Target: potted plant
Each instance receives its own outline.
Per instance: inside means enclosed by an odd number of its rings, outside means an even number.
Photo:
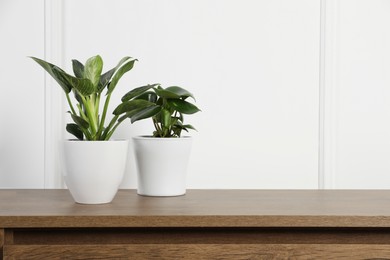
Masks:
[[[31,57],[51,75],[63,89],[70,109],[69,113],[73,122],[66,125],[66,130],[77,138],[73,140],[68,140],[64,142],[63,164],[64,168],[64,179],[71,194],[76,202],[86,204],[98,204],[111,202],[117,191],[122,179],[125,168],[128,148],[128,140],[110,140],[111,136],[124,119],[122,115],[135,108],[140,109],[154,104],[144,100],[136,100],[128,103],[126,108],[122,106],[122,112],[114,115],[107,125],[106,122],[107,112],[111,96],[118,82],[122,76],[133,68],[136,59],[129,57],[125,57],[112,69],[102,74],[103,60],[99,55],[90,58],[83,64],[77,60],[72,60],[74,77],[57,66],[35,57]],[[104,105],[101,110],[100,104],[104,99]],[[71,92],[74,96],[73,102],[70,96]]]
[[[154,126],[155,130],[151,136],[141,136],[133,138],[138,176],[138,194],[149,196],[177,196],[186,194],[186,171],[190,154],[192,138],[188,136],[183,137],[181,132],[191,129],[196,130],[191,124],[184,124],[184,114],[193,114],[200,111],[196,106],[187,100],[189,98],[195,99],[193,95],[188,91],[180,87],[174,86],[163,89],[160,84],[154,84],[137,88],[124,95],[122,99],[122,104],[117,107],[126,106],[137,100],[144,100],[154,104],[144,108],[139,108],[126,113],[124,116],[130,118],[132,123],[141,119],[151,118]],[[122,111],[119,109],[113,113],[117,114]]]

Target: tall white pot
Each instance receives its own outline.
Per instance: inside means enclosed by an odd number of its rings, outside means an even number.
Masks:
[[[128,146],[128,140],[102,141],[74,141],[70,140],[64,142],[64,148],[63,159],[64,157],[63,168],[64,180],[72,196],[77,203],[88,204],[99,204],[108,203],[112,201],[118,190],[119,186],[122,181],[126,165]]]
[[[186,173],[189,160],[192,142],[192,137],[170,138],[136,137],[133,137],[133,141],[137,167],[138,187],[138,194],[148,196],[178,196],[186,194]]]

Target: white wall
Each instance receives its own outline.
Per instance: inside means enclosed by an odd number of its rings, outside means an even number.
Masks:
[[[45,113],[44,106],[44,72],[33,64],[32,60],[26,57],[31,55],[44,56],[44,0],[25,1],[21,0],[0,0],[0,76],[1,80],[0,87],[1,91],[0,100],[0,188],[44,188],[44,117]]]
[[[329,122],[326,126],[329,147],[326,155],[330,158],[326,172],[328,177],[327,188],[390,188],[390,48],[390,1],[344,0],[332,2],[335,10],[330,18],[337,24],[329,36],[333,38],[333,63],[328,65],[336,72],[328,79],[334,83],[327,85],[329,112]]]
[[[9,133],[0,135],[1,148],[0,175],[0,187],[61,187],[60,170],[58,158],[58,141],[63,138],[63,126],[67,120],[59,91],[55,91],[55,84],[43,78],[43,71],[36,65],[14,57],[32,55],[43,57],[64,66],[71,72],[70,61],[74,57],[83,61],[92,55],[101,54],[107,69],[113,67],[122,56],[131,55],[140,59],[135,68],[122,79],[112,99],[113,106],[128,89],[148,83],[160,82],[165,86],[179,85],[189,89],[195,94],[202,112],[186,118],[200,130],[192,134],[195,138],[188,179],[188,187],[196,188],[386,188],[390,136],[388,119],[389,111],[389,33],[386,26],[389,22],[389,3],[385,1],[289,0],[265,1],[251,0],[180,0],[108,1],[98,0],[8,1],[0,0],[0,34],[9,33],[10,24],[16,24],[14,40],[7,39],[1,49],[0,71],[13,75],[21,85],[42,86],[41,92],[24,87],[22,91],[31,91],[30,95],[21,97],[18,91],[11,92],[12,98],[2,96],[1,124],[14,120],[13,129],[1,127]],[[119,129],[114,138],[130,138],[134,135],[151,133],[152,127],[148,121],[133,125],[127,124]],[[19,117],[11,117],[6,111],[18,98],[25,102],[30,101],[29,110],[36,112],[19,121],[26,112],[18,108]],[[134,156],[131,151],[123,188],[136,188]],[[20,77],[8,68],[10,61],[16,66],[27,66],[28,77]],[[23,136],[26,119],[35,127]],[[16,165],[12,162],[20,157],[28,162]],[[17,19],[16,14],[24,15],[24,20]],[[32,7],[20,9],[22,3]],[[14,84],[10,77],[7,85]]]
[[[189,89],[195,94],[202,112],[188,118],[199,130],[195,135],[194,147],[189,172],[188,186],[192,188],[317,188],[318,131],[319,13],[319,1],[296,0],[270,1],[203,0],[185,1],[178,0],[160,1],[115,1],[115,5],[107,1],[81,1],[71,0],[65,2],[65,61],[77,56],[83,60],[99,52],[111,67],[121,56],[132,55],[139,59],[137,66],[121,83],[115,101],[131,88],[150,83],[159,82],[166,86],[179,85]],[[138,126],[127,125],[118,132],[117,137],[126,138],[139,134],[148,134],[152,132],[151,121]],[[135,187],[135,168],[131,152],[124,187]],[[94,7],[86,14],[85,10],[90,6]]]

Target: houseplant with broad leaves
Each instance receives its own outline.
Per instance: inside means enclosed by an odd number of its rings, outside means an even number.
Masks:
[[[130,57],[125,57],[113,68],[103,74],[103,59],[98,55],[90,58],[84,64],[77,60],[72,60],[74,76],[69,74],[59,67],[36,57],[30,57],[49,73],[63,90],[70,109],[69,113],[73,123],[66,124],[66,130],[77,138],[76,140],[68,140],[64,142],[63,162],[64,170],[64,179],[75,201],[79,203],[91,204],[108,203],[113,199],[122,180],[127,158],[128,140],[109,140],[117,128],[123,121],[122,114],[114,114],[111,120],[106,120],[111,96],[122,76],[132,69],[137,60]],[[143,100],[137,100],[132,102],[133,107],[139,109],[150,106],[150,102]]]
[[[132,123],[144,119],[151,118],[155,130],[151,136],[139,136],[133,138],[137,166],[138,186],[138,194],[149,196],[177,196],[186,194],[186,171],[189,160],[192,142],[192,138],[188,136],[182,136],[183,131],[196,130],[191,124],[184,123],[184,116],[194,114],[201,110],[189,100],[195,101],[195,97],[186,89],[176,86],[164,88],[159,84],[153,84],[133,89],[123,96],[122,102],[113,113],[117,115],[124,113],[122,118],[130,118]],[[149,102],[149,106],[130,110],[125,108],[130,107],[136,100],[143,100]]]

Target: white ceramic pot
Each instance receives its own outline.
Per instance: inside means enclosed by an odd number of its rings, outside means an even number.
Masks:
[[[137,137],[133,137],[133,141],[136,160],[138,181],[138,194],[148,196],[178,196],[186,194],[186,173],[190,155],[192,141],[192,137],[169,138]]]
[[[102,141],[83,141],[65,141],[63,159],[64,157],[63,168],[64,180],[72,196],[77,203],[88,204],[101,204],[111,202],[118,190],[119,186],[122,181],[126,165],[128,146],[128,140]]]

